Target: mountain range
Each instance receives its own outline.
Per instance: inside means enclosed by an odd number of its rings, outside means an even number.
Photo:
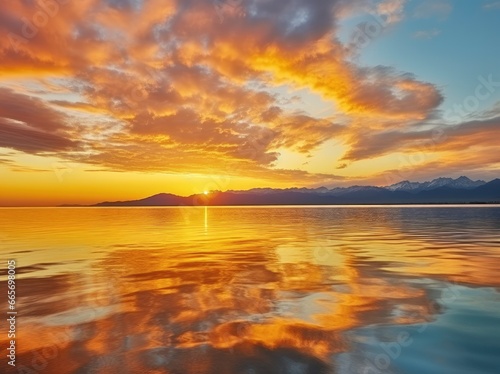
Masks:
[[[197,194],[185,197],[166,193],[162,193],[138,200],[106,202],[99,203],[93,206],[202,206],[263,205],[323,205],[346,204],[430,204],[443,203],[447,204],[458,203],[500,203],[500,179],[495,179],[489,182],[478,180],[474,181],[463,176],[455,179],[449,178],[439,178],[426,182],[417,182],[403,181],[386,187],[366,186],[338,187],[329,189],[325,187],[313,188],[293,188],[285,189],[257,188],[244,191],[212,191],[208,194]]]

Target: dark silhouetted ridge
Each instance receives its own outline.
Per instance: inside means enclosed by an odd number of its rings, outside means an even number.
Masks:
[[[200,194],[183,197],[166,193],[157,194],[140,200],[105,202],[99,203],[94,206],[223,206],[250,205],[326,205],[349,204],[427,204],[448,203],[452,204],[479,203],[500,203],[500,179],[495,179],[487,183],[481,180],[473,181],[467,177],[463,176],[456,179],[448,178],[439,178],[424,183],[404,181],[386,187],[364,186],[339,187],[330,189],[323,187],[310,189],[306,188],[292,188],[284,189],[258,188],[245,191],[213,191],[208,195]]]

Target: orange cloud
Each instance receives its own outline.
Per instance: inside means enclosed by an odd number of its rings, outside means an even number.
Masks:
[[[279,148],[308,155],[333,138],[350,147],[343,159],[351,163],[395,152],[415,152],[421,142],[432,136],[432,130],[414,131],[414,125],[435,117],[444,97],[435,85],[388,67],[362,67],[353,62],[351,50],[338,39],[339,22],[350,5],[344,1],[307,0],[239,3],[238,7],[220,7],[211,0],[166,2],[159,0],[144,1],[88,0],[65,2],[46,0],[53,8],[32,7],[28,2],[12,2],[0,15],[0,79],[21,76],[40,82],[44,91],[31,97],[0,87],[0,126],[4,136],[2,146],[34,154],[46,150],[57,151],[60,158],[84,162],[116,170],[150,170],[174,172],[203,172],[208,166],[261,177],[266,174],[286,180],[294,178],[301,182],[324,181],[329,175],[314,175],[302,170],[274,170]],[[479,145],[492,146],[493,124],[470,123],[451,128],[436,153]],[[294,89],[305,88],[329,101],[339,114],[335,119],[317,117],[299,110],[291,97],[277,91],[282,84]],[[387,0],[374,9],[392,24],[403,18],[404,0]],[[71,98],[55,99],[59,85],[69,89]],[[79,152],[84,144],[90,150],[83,159]],[[365,1],[357,5],[370,8],[373,3]]]

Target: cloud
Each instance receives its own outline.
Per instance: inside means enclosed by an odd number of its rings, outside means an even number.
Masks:
[[[414,33],[413,36],[415,39],[431,39],[441,34],[441,30],[437,29],[433,28],[435,29],[417,31],[417,32]]]
[[[363,134],[358,134],[353,139],[350,150],[344,155],[343,159],[349,161],[354,161],[382,156],[394,152],[431,154],[438,152],[462,152],[473,147],[494,147],[499,148],[496,140],[496,135],[500,126],[500,117],[496,117],[488,120],[467,122],[456,125],[444,125],[421,131],[400,131],[394,130],[382,132],[367,132]]]
[[[52,108],[49,104],[38,98],[23,94],[17,93],[9,89],[0,87],[0,147],[15,149],[26,153],[39,154],[43,153],[48,154],[71,152],[79,149],[81,144],[79,139],[72,139],[71,134],[74,130],[68,123],[68,117],[62,113]]]
[[[476,114],[477,119],[488,119],[500,116],[500,101],[497,101],[489,108]]]
[[[495,10],[500,9],[500,1],[496,1],[492,2],[483,4],[482,8],[485,10]]]
[[[43,86],[43,90],[30,96],[0,87],[0,116],[5,145],[30,153],[57,151],[60,158],[74,160],[83,143],[92,149],[85,162],[113,170],[180,172],[203,172],[209,169],[262,177],[268,174],[282,179],[323,180],[328,176],[300,171],[277,171],[274,166],[281,148],[309,155],[332,138],[350,147],[339,169],[354,161],[372,158],[389,153],[415,150],[418,142],[433,136],[429,131],[414,131],[414,126],[436,116],[444,97],[437,86],[410,74],[385,66],[362,66],[353,61],[350,49],[339,40],[339,21],[350,11],[371,11],[390,25],[403,21],[406,2],[401,0],[347,2],[338,0],[250,1],[215,3],[211,0],[151,1],[82,0],[65,4],[29,37],[23,30],[35,14],[27,2],[13,2],[0,17],[0,58],[3,64],[2,78],[24,77]],[[302,90],[322,96],[338,113],[335,118],[322,118],[303,112],[291,96]],[[491,131],[477,124],[450,131],[449,149],[466,144],[465,128],[472,129],[469,138],[489,144],[480,134]],[[452,7],[447,1],[423,2],[416,10],[417,17],[448,15]],[[67,87],[71,93],[61,97],[58,86]],[[288,95],[279,91],[284,86],[292,93]]]
[[[42,132],[26,126],[20,126],[19,124],[10,122],[4,118],[0,118],[0,147],[15,149],[23,152],[36,154],[43,153],[55,153],[75,148],[78,145],[73,141],[67,138],[51,133]]]
[[[12,90],[0,87],[0,117],[11,119],[21,122],[41,131],[55,131],[67,128],[65,115],[53,109],[40,99],[26,95],[13,92]]]
[[[164,143],[156,139],[142,138],[114,139],[115,145],[112,149],[94,144],[96,152],[87,157],[86,164],[104,167],[108,170],[121,171],[163,172],[178,173],[194,173],[218,176],[218,175],[233,176],[283,182],[320,183],[330,182],[345,178],[332,174],[312,173],[302,170],[293,170],[269,168],[265,159],[260,162],[254,162],[255,156],[263,154],[261,148],[265,149],[267,141],[265,136],[261,138],[251,138],[241,146],[232,148],[233,157],[228,157],[226,149],[214,147],[202,151],[192,147],[179,147],[174,144]]]
[[[78,110],[88,113],[93,113],[91,112],[100,113],[105,112],[105,111],[88,103],[80,102],[73,102],[65,100],[51,100],[50,104],[59,106],[65,108],[71,109]]]
[[[500,166],[500,161],[497,155],[498,151],[497,146],[472,148],[466,153],[461,152],[451,153],[447,154],[447,157],[441,157],[438,161],[417,156],[412,158],[400,158],[400,165],[397,169],[387,170],[377,175],[372,176],[371,180],[379,185],[388,185],[405,180],[419,181],[430,180],[443,176],[443,170],[448,177],[458,177],[464,175],[464,171],[467,171],[467,175],[473,179],[477,178],[479,179],[490,180],[498,177],[498,169]],[[414,160],[421,161],[415,164]]]
[[[404,17],[404,8],[406,4],[406,0],[385,0],[378,4],[376,9],[378,14],[385,20],[386,25],[390,25],[398,23],[402,21]]]
[[[336,15],[338,19],[350,18],[360,14],[368,14],[373,16],[386,27],[394,25],[400,22],[404,19],[404,12],[407,1],[405,0],[363,0],[355,1],[343,0],[338,2],[336,9]]]
[[[449,0],[425,0],[420,2],[414,11],[414,17],[427,19],[428,18],[437,18],[440,20],[446,20],[454,8]]]

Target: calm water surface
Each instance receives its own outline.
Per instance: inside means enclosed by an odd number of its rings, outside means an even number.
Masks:
[[[332,207],[192,208],[84,208],[0,209],[1,297],[2,313],[6,312],[6,259],[17,260],[17,372],[29,373],[55,373],[285,374],[356,373],[452,374],[500,373],[500,208],[484,207]],[[2,353],[0,372],[10,372]],[[2,351],[7,346],[5,330],[0,335]]]

